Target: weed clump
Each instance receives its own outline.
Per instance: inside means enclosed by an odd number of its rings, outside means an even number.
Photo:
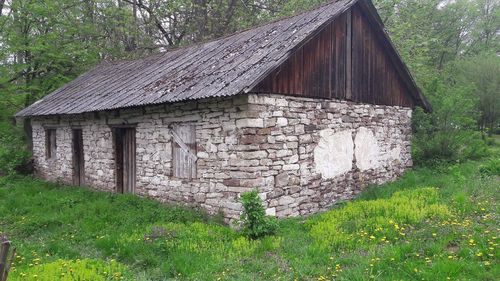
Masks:
[[[347,203],[344,207],[326,213],[306,223],[310,228],[310,234],[321,248],[355,248],[364,245],[383,243],[401,239],[405,236],[410,225],[422,222],[426,219],[437,218],[445,218],[451,216],[450,210],[444,205],[438,203],[438,191],[434,188],[423,188],[414,190],[394,193],[391,198],[365,201],[356,201]]]
[[[493,159],[480,166],[479,171],[481,175],[486,176],[500,176],[500,159]]]
[[[81,260],[67,260],[59,259],[55,261],[48,263],[30,267],[26,270],[18,270],[12,274],[12,280],[33,280],[48,281],[59,280],[63,281],[70,280],[91,280],[95,281],[114,280],[118,280],[122,279],[129,274],[128,270],[126,266],[113,260],[107,262],[96,260],[85,259]]]
[[[246,192],[241,195],[241,200],[244,209],[240,219],[242,224],[242,233],[247,237],[251,239],[258,239],[269,235],[273,235],[277,228],[277,223],[275,219],[265,215],[265,211],[262,205],[262,201],[258,195],[257,191],[253,191],[249,192]]]

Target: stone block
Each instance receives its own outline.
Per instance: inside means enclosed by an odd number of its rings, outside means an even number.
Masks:
[[[240,119],[236,120],[236,127],[239,128],[263,128],[264,126],[264,120],[260,118],[246,118],[244,119]]]

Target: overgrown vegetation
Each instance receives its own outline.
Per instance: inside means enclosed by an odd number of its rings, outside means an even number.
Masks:
[[[0,230],[10,237],[18,252],[11,274],[12,280],[38,280],[44,274],[61,275],[73,271],[74,276],[102,278],[98,280],[316,280],[494,280],[500,274],[499,225],[499,175],[488,171],[496,169],[500,154],[497,146],[489,151],[490,159],[409,171],[400,181],[366,190],[354,201],[339,205],[330,211],[308,218],[280,220],[275,234],[255,240],[210,218],[201,212],[177,206],[166,206],[157,202],[132,196],[95,192],[87,189],[55,185],[26,177],[12,176],[0,178]],[[252,203],[258,201],[252,193]]]
[[[85,280],[101,281],[110,280],[121,280],[123,275],[127,276],[126,267],[113,260],[106,262],[85,259],[83,260],[62,260],[60,259],[50,263],[40,264],[41,258],[35,258],[31,267],[25,272],[17,272],[11,276],[11,279],[20,280],[34,280],[49,281],[58,280],[62,281]],[[33,253],[36,257],[36,252]]]
[[[266,216],[265,211],[258,193],[255,189],[254,191],[242,193],[241,196],[241,202],[243,206],[243,211],[241,215],[241,221],[242,233],[247,237],[252,239],[256,239],[261,238],[265,236],[274,234],[277,226],[274,218]]]
[[[451,213],[447,206],[438,203],[438,191],[434,188],[419,188],[414,190],[402,192],[395,192],[391,197],[367,201],[349,202],[342,208],[334,212],[328,212],[308,222],[311,236],[315,238],[319,246],[329,249],[345,248],[350,249],[361,248],[365,245],[382,244],[396,241],[405,236],[411,226],[422,222],[428,219],[439,220],[451,217]]]

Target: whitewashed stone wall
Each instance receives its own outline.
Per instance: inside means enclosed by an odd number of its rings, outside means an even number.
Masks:
[[[223,211],[227,219],[238,219],[241,209],[238,199],[240,193],[258,188],[268,214],[283,217],[305,215],[326,209],[339,200],[350,199],[368,185],[386,182],[394,179],[411,166],[410,131],[411,108],[353,104],[346,102],[252,94],[247,95],[141,108],[57,118],[41,118],[33,120],[34,152],[37,175],[48,180],[72,183],[71,127],[77,127],[83,130],[86,185],[112,192],[115,188],[113,140],[111,125],[136,124],[137,194],[157,199],[164,202],[174,202],[200,206],[212,213]],[[198,178],[191,181],[172,178],[172,144],[169,131],[172,124],[191,123],[195,125],[198,156],[197,166]],[[45,160],[45,126],[57,127],[57,159]]]
[[[242,129],[240,139],[254,139],[245,147],[249,154],[243,154],[238,163],[247,163],[242,169],[256,170],[256,176],[245,179],[245,181],[258,181],[262,195],[267,205],[267,213],[283,217],[311,214],[331,207],[337,201],[350,199],[371,184],[381,184],[395,179],[412,165],[411,154],[411,109],[402,107],[359,104],[343,101],[328,101],[315,99],[286,97],[278,95],[249,95],[249,110],[262,120],[262,124],[255,124],[255,129]],[[261,159],[259,164],[245,161],[242,159]],[[247,186],[246,182],[239,182],[243,186]]]

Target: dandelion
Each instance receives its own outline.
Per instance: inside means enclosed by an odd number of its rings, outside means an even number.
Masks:
[[[483,253],[481,252],[479,252],[475,255],[478,257],[484,256],[483,255]]]
[[[341,266],[339,265],[341,264],[336,264],[336,272],[341,272],[342,270]]]

